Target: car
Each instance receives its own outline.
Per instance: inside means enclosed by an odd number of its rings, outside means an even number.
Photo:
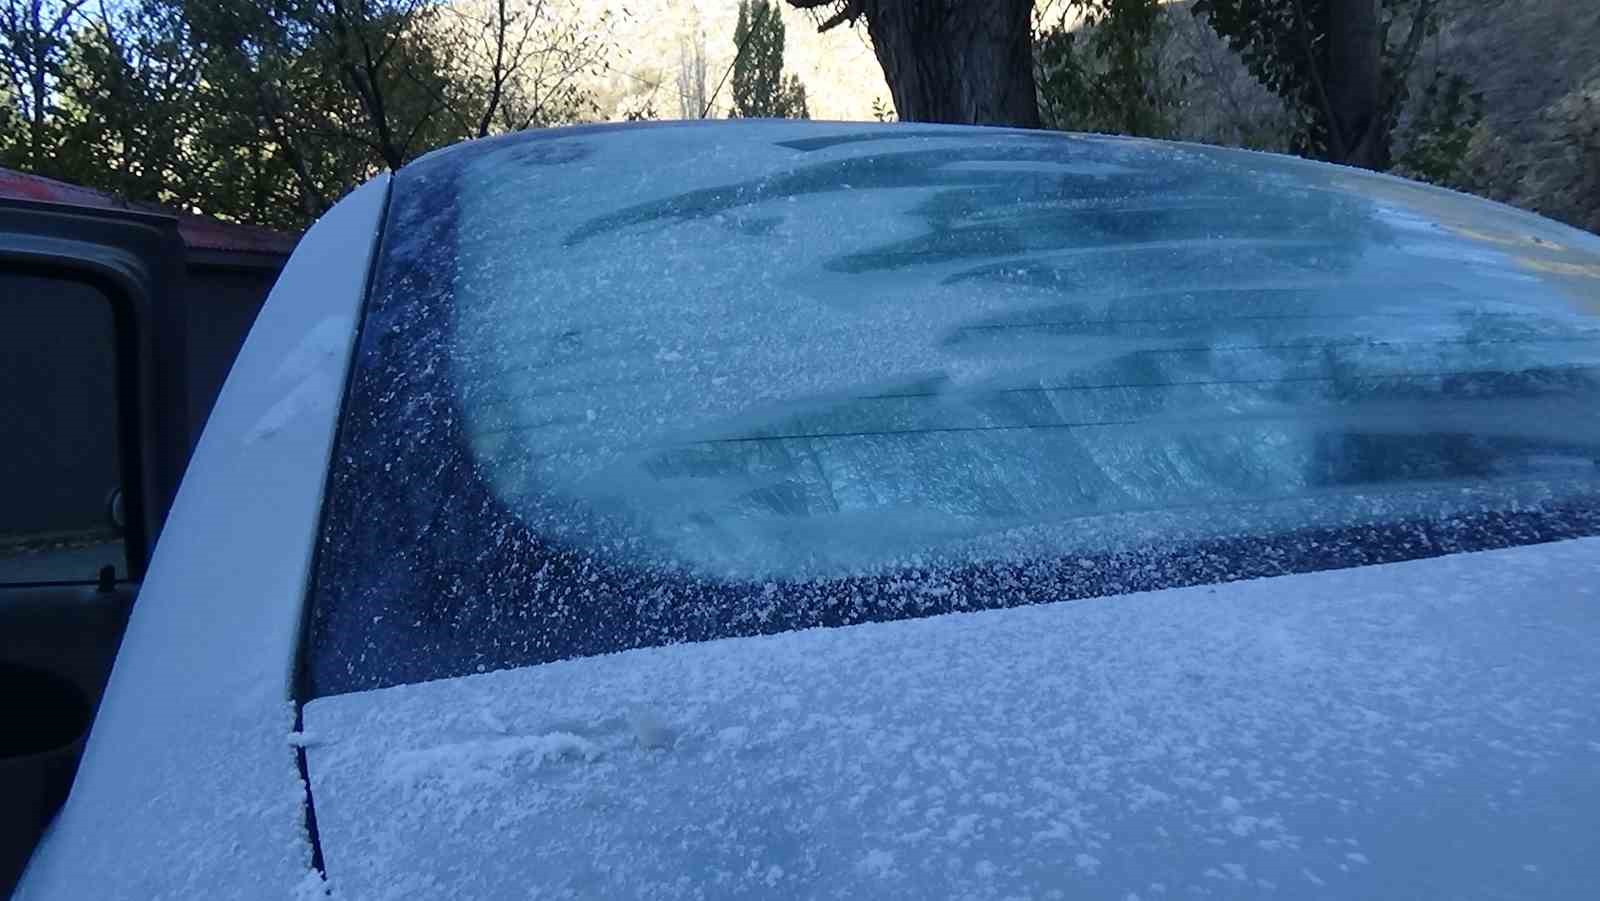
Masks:
[[[229,374],[166,518],[71,789],[22,878],[18,898],[1026,897],[1589,898],[1600,881],[1600,238],[1531,214],[1386,175],[1242,150],[1111,137],[923,124],[744,122],[584,126],[481,139],[438,151],[358,189],[317,221],[293,253]]]

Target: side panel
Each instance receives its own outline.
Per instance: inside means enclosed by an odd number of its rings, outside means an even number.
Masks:
[[[282,266],[260,265],[227,266],[200,264],[191,259],[186,272],[188,339],[189,418],[196,438],[209,416],[223,384],[270,290],[281,273]]]
[[[227,380],[195,452],[154,555],[69,800],[32,861],[18,898],[282,898],[314,876],[303,819],[304,793],[289,736],[295,722],[290,688],[315,529],[355,323],[387,193],[387,175],[346,197],[307,233],[274,288]]]

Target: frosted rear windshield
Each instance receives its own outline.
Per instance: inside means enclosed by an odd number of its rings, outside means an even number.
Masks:
[[[1040,133],[769,124],[574,131],[474,144],[427,159],[398,175],[340,443],[313,610],[313,692],[328,692],[638,646],[1394,559],[1592,532],[1600,474],[1600,299],[1594,257],[1546,222],[1387,179],[1261,155]]]

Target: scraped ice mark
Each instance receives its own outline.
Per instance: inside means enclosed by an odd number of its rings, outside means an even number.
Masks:
[[[246,434],[244,440],[246,444],[252,444],[275,435],[296,419],[321,412],[332,412],[337,400],[337,378],[331,373],[313,373],[304,379],[264,413]]]
[[[672,747],[676,740],[676,733],[666,722],[650,711],[637,708],[629,711],[627,718],[630,726],[640,747],[649,750],[663,749]]]
[[[953,823],[945,834],[946,841],[955,844],[966,844],[976,833],[976,826],[980,817],[976,814],[965,814],[956,817]]]
[[[325,365],[328,360],[335,358],[348,347],[353,331],[353,319],[343,316],[331,316],[323,319],[310,329],[304,338],[287,354],[274,372],[272,382],[276,384],[300,380]]]
[[[1360,852],[1348,852],[1345,856],[1347,860],[1355,863],[1364,865],[1370,862],[1366,855]]]
[[[1033,840],[1037,842],[1048,841],[1071,841],[1073,837],[1073,830],[1066,824],[1055,820],[1048,829],[1034,833]]]
[[[735,726],[722,729],[717,734],[719,742],[725,747],[732,749],[742,749],[748,747],[750,730],[744,726]]]
[[[1149,806],[1169,803],[1173,800],[1171,795],[1145,783],[1137,783],[1127,794],[1127,803],[1130,809],[1139,810]]]
[[[858,864],[858,868],[871,875],[881,878],[888,878],[896,873],[894,852],[881,849],[869,850]]]
[[[1096,857],[1086,853],[1078,853],[1074,858],[1075,865],[1082,871],[1090,875],[1096,875],[1102,862]]]
[[[299,417],[330,412],[337,406],[342,370],[340,359],[348,349],[353,331],[353,322],[349,317],[333,316],[324,319],[312,328],[280,364],[269,381],[271,388],[293,385],[245,434],[244,441],[249,444],[271,437]]]
[[[478,722],[491,732],[503,735],[509,735],[511,730],[491,709],[485,707],[477,709],[477,716]]]
[[[386,757],[379,771],[386,781],[411,786],[430,780],[442,782],[449,786],[459,787],[504,778],[516,763],[537,767],[546,763],[564,760],[594,761],[601,756],[601,750],[594,742],[566,731],[546,734],[444,744],[430,748],[392,752]]]
[[[1247,837],[1258,829],[1261,823],[1260,819],[1253,816],[1241,815],[1233,818],[1228,827],[1229,831],[1236,836]]]
[[[1301,874],[1307,881],[1316,886],[1325,886],[1327,882],[1308,869],[1302,867]]]

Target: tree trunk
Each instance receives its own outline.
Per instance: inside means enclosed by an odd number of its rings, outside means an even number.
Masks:
[[[1383,114],[1381,58],[1382,47],[1379,0],[1328,0],[1327,55],[1327,113],[1330,120],[1330,155],[1332,161],[1372,169],[1388,168],[1389,148],[1386,118]]]
[[[1032,0],[863,0],[860,7],[901,121],[911,121],[1041,127],[1033,70],[1031,23]]]

